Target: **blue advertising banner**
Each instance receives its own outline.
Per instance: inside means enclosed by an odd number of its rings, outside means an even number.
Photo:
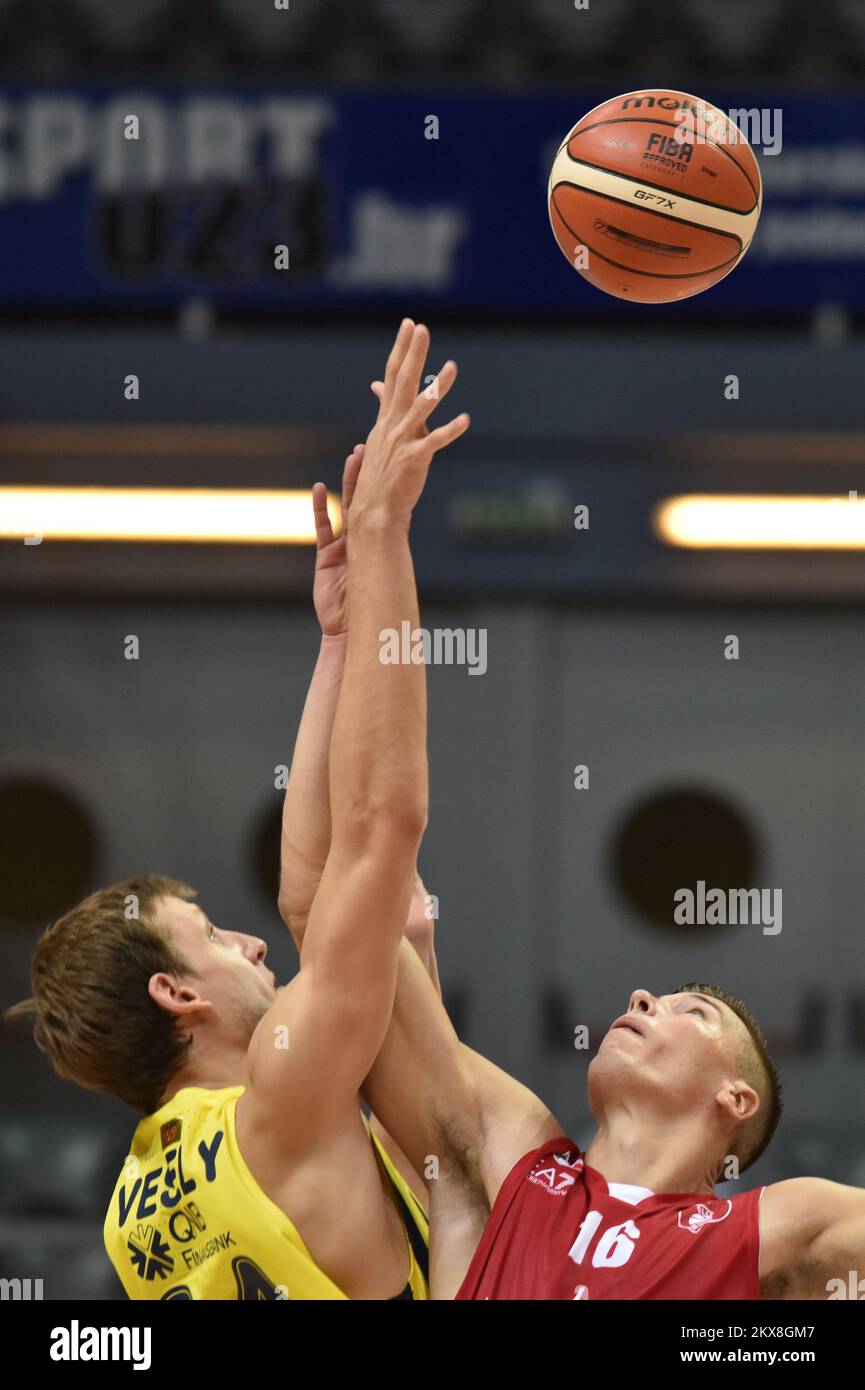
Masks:
[[[865,308],[865,99],[827,94],[811,97],[720,91],[700,94],[731,114],[755,146],[764,182],[764,214],[751,249],[731,275],[697,299],[659,308],[622,303],[592,288],[569,266],[555,243],[547,216],[547,180],[555,149],[580,116],[613,93],[604,91],[488,93],[434,90],[208,89],[92,85],[52,87],[6,84],[0,96],[0,306],[165,308],[201,296],[226,309],[352,313],[386,310],[574,317],[802,311],[827,302]]]

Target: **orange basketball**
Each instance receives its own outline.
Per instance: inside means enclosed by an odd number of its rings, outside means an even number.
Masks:
[[[758,222],[762,203],[762,184],[758,165],[750,145],[730,117],[715,106],[682,92],[649,89],[620,95],[594,108],[571,129],[556,154],[549,181],[549,213],[556,240],[567,259],[588,281],[611,295],[641,302],[668,302],[698,294],[728,275],[748,250]]]

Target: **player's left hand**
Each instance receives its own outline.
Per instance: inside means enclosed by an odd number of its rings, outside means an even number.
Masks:
[[[316,560],[313,593],[314,607],[324,636],[338,636],[347,632],[346,583],[346,537],[350,507],[364,455],[365,445],[361,443],[356,446],[345,462],[342,487],[342,532],[335,538],[327,507],[327,487],[320,481],[313,486],[313,507],[316,536]]]

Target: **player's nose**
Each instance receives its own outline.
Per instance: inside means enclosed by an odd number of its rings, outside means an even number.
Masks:
[[[243,944],[243,954],[248,960],[252,960],[253,965],[260,965],[267,953],[267,941],[261,941],[261,937],[249,937],[246,935],[242,938]]]
[[[629,1010],[652,1014],[656,1013],[657,1001],[654,995],[646,989],[638,988],[631,993],[629,1004]]]
[[[267,956],[267,943],[261,939],[242,933],[230,933],[235,945],[245,957],[255,964],[261,964]]]
[[[251,960],[257,964],[262,964],[266,958],[267,952],[267,945],[265,941],[259,938],[251,937],[247,938],[249,945],[248,953]]]

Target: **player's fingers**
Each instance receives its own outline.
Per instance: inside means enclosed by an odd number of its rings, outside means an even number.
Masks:
[[[322,482],[318,482],[313,485],[312,496],[314,521],[316,536],[316,545],[319,550],[330,544],[333,540],[333,531],[327,507],[328,494],[326,486]]]
[[[363,456],[364,444],[356,444],[351,452],[345,460],[342,482],[342,504],[344,509],[347,504],[347,491],[352,488],[356,482],[357,472],[359,461]]]
[[[398,418],[404,416],[409,410],[418,394],[420,377],[429,347],[430,338],[429,331],[424,324],[415,325],[408,349],[397,374],[392,395],[389,403]]]
[[[430,432],[424,442],[427,449],[431,448],[434,452],[448,445],[465,433],[470,424],[470,417],[467,412],[463,412],[448,423]]]
[[[384,393],[384,383],[380,381],[375,381],[371,383],[371,389],[374,395],[381,401]]]
[[[343,528],[347,525],[348,515],[365,451],[365,445],[361,443],[356,446],[346,462],[343,477],[342,502]]]
[[[420,393],[415,402],[412,413],[418,422],[426,421],[440,402],[448,394],[456,379],[458,370],[455,362],[448,360],[438,374],[431,379]]]
[[[405,317],[400,326],[386,364],[382,402],[383,406],[389,404],[397,378],[412,339],[415,326],[413,320]]]

